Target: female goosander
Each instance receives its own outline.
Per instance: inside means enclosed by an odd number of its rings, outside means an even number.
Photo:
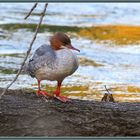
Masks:
[[[51,95],[44,91],[41,91],[40,84],[41,81],[44,80],[57,81],[57,88],[53,93],[53,97],[54,97],[63,102],[65,102],[69,101],[69,99],[65,97],[60,95],[60,89],[62,82],[64,79],[66,77],[74,73],[77,69],[79,64],[76,56],[71,50],[81,51],[72,46],[70,38],[65,34],[61,32],[56,32],[50,39],[50,45],[47,45],[45,44],[38,48],[35,52],[32,58],[33,59],[30,59],[27,65],[27,70],[31,76],[36,78],[38,82],[38,88],[37,95],[46,96],[46,95],[49,96]]]

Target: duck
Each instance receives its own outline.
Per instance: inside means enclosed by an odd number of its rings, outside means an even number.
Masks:
[[[61,87],[63,80],[67,77],[71,75],[77,70],[79,66],[78,59],[76,55],[72,50],[74,50],[80,52],[80,50],[72,46],[71,41],[69,36],[62,32],[57,32],[53,35],[51,36],[49,42],[50,42],[49,46],[48,44],[44,44],[40,46],[40,47],[36,49],[33,55],[29,60],[27,64],[27,69],[28,73],[32,78],[36,78],[38,83],[38,87],[37,96],[47,96],[52,97],[52,96],[62,102],[66,102],[71,101],[70,99],[66,97],[61,95]],[[55,91],[53,91],[53,95],[45,91],[42,91],[40,85],[42,80],[57,81],[57,87]]]

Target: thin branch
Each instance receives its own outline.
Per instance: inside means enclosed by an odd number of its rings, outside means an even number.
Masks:
[[[105,93],[101,100],[101,101],[110,102],[115,102],[114,98],[113,97],[113,96],[106,87],[106,85],[104,85],[105,88],[108,93]]]
[[[30,11],[24,19],[27,19],[31,14],[36,7],[38,3],[37,1],[33,6]]]
[[[32,40],[30,44],[29,48],[26,53],[26,55],[24,59],[23,63],[22,63],[20,68],[12,82],[8,85],[7,86],[4,90],[0,96],[0,100],[2,97],[13,83],[15,82],[20,74],[27,59],[29,55],[32,48],[32,46],[36,38],[37,34],[39,30],[39,28],[43,20],[43,18],[45,14],[48,4],[47,2],[44,7],[44,9],[41,15],[40,20],[36,28],[36,30]]]
[[[105,88],[108,93],[109,95],[110,93],[109,91],[106,87],[106,85],[104,85]]]

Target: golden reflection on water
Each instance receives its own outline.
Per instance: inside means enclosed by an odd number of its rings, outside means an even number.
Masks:
[[[116,44],[122,45],[135,44],[139,44],[140,42],[139,38],[140,34],[140,26],[118,25],[103,25],[99,26],[95,26],[86,28],[80,30],[79,35],[82,36],[95,40],[100,40],[104,41],[108,40],[112,41]]]

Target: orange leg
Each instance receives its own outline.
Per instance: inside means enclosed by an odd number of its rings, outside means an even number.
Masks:
[[[63,81],[60,82],[59,80],[57,84],[57,88],[53,93],[55,98],[56,98],[62,102],[70,102],[72,101],[68,98],[60,95],[60,90],[62,82]]]
[[[51,95],[50,94],[46,92],[41,90],[40,86],[40,82],[42,81],[38,80],[38,90],[36,94],[38,95],[36,96],[46,96],[44,97],[49,96],[50,98]]]

